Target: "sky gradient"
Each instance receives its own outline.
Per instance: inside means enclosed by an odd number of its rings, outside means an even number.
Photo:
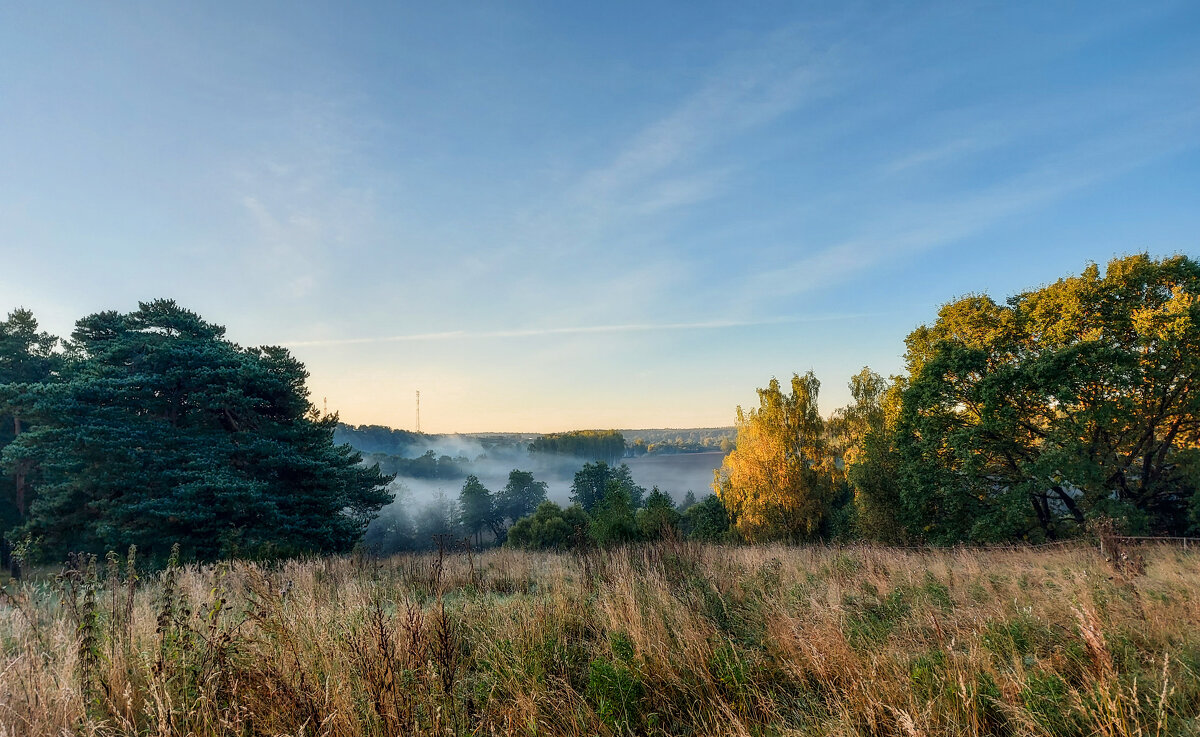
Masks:
[[[46,329],[65,336],[77,318],[103,309],[134,310],[138,301],[168,296],[220,325],[241,345],[286,344],[309,367],[312,395],[348,422],[413,427],[415,390],[420,390],[424,431],[511,431],[727,425],[771,377],[816,370],[825,413],[848,401],[847,380],[865,364],[886,375],[900,370],[904,336],[955,296],[982,291],[1000,298],[1129,252],[1200,255],[1200,3],[1055,3],[774,3],[63,3],[17,2],[0,5],[0,308],[30,307]]]

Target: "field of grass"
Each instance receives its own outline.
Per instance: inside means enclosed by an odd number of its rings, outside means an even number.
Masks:
[[[1095,549],[901,551],[878,548],[729,547],[665,544],[577,555],[535,554],[501,550],[478,555],[406,556],[383,560],[340,558],[266,566],[236,563],[131,578],[124,560],[82,564],[57,580],[10,586],[0,606],[0,735],[127,734],[180,735],[582,735],[603,734],[756,735],[1188,735],[1200,732],[1200,554],[1176,549],[1145,549],[1143,566],[1115,570]]]

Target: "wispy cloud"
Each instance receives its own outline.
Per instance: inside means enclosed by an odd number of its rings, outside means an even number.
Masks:
[[[294,300],[309,298],[323,286],[323,277],[335,255],[362,247],[373,235],[376,215],[375,196],[369,187],[347,186],[345,174],[357,163],[356,150],[365,129],[371,125],[352,114],[356,107],[346,100],[300,95],[273,96],[268,107],[273,128],[281,133],[251,153],[242,152],[217,163],[217,180],[225,195],[234,198],[243,227],[236,234],[242,271],[273,287],[276,296]]]
[[[385,336],[290,341],[280,344],[286,347],[320,347],[402,342],[447,341],[493,339],[512,339],[572,335],[708,330],[775,325],[852,320],[874,316],[867,313],[848,313],[804,316],[787,316],[757,320],[714,320],[690,322],[658,323],[640,323],[582,326],[526,328],[476,331],[464,330],[419,333]]]
[[[700,205],[725,197],[756,160],[734,152],[746,141],[829,93],[846,74],[836,54],[818,43],[801,26],[787,26],[733,50],[691,76],[675,98],[663,101],[635,132],[612,141],[607,153],[589,166],[576,161],[531,208],[519,211],[512,230],[493,238],[486,253],[478,254],[484,273],[509,275],[521,288],[508,290],[502,297],[515,311],[539,312],[549,300],[573,322],[591,322],[620,304],[625,316],[662,312],[661,305],[671,299],[676,307],[690,299],[687,292],[701,275],[673,233]],[[581,291],[576,280],[584,272],[593,283]]]
[[[1200,127],[1200,106],[1193,103],[1149,122],[1121,128],[1040,157],[1023,170],[987,186],[924,201],[903,201],[900,206],[879,213],[855,237],[822,247],[790,261],[748,276],[741,308],[762,303],[763,299],[793,295],[840,282],[885,263],[947,245],[978,234],[1006,218],[1046,206],[1066,196],[1116,178],[1158,160],[1200,146],[1196,134]],[[901,159],[887,168],[895,173],[950,157],[967,155],[983,147],[989,136],[955,140],[942,147]]]
[[[813,98],[835,67],[828,59],[819,57],[798,28],[784,28],[765,38],[759,47],[726,60],[699,87],[681,99],[675,107],[627,141],[609,162],[583,174],[569,197],[610,213],[612,208],[629,207],[637,216],[701,201],[714,195],[723,173],[700,164],[714,147],[769,123],[794,110]]]
[[[939,163],[959,161],[967,155],[1000,145],[1008,136],[1002,130],[989,130],[986,135],[958,138],[905,154],[883,166],[881,172],[886,176],[905,174],[916,168],[934,165]]]

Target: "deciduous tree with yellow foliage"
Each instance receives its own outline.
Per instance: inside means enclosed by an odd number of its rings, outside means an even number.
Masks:
[[[738,533],[747,540],[799,540],[814,537],[819,531],[842,479],[825,436],[825,424],[818,411],[817,399],[820,383],[811,371],[803,376],[793,375],[790,394],[784,394],[778,381],[773,378],[766,389],[758,389],[760,406],[747,412],[738,407],[736,448],[726,456],[721,468],[715,472],[714,489],[730,512]]]

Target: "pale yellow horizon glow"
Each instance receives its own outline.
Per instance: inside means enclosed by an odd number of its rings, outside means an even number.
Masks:
[[[733,425],[737,406],[756,402],[755,387],[764,386],[772,375],[785,377],[811,368],[811,362],[795,354],[797,330],[837,330],[833,325],[867,315],[836,314],[780,317],[760,320],[723,320],[419,332],[368,337],[331,337],[283,342],[309,369],[310,400],[319,408],[326,407],[346,423],[416,430],[416,391],[421,393],[421,430],[428,433],[541,433],[588,429],[636,429],[725,427]],[[744,340],[763,341],[780,354],[748,363]],[[833,394],[858,367],[831,370]]]

